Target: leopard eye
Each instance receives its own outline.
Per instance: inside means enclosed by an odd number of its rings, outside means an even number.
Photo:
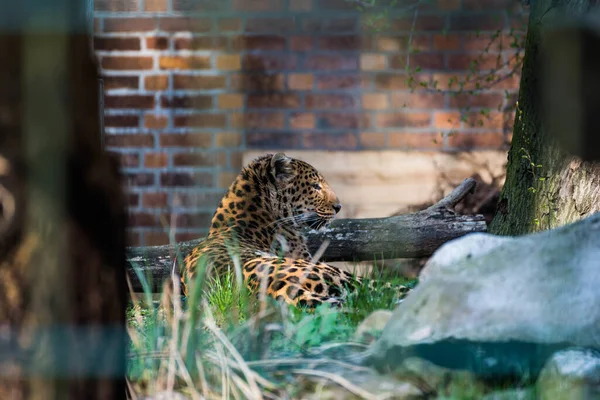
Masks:
[[[311,185],[314,189],[319,190],[323,189],[322,188],[320,184],[318,183],[314,183]]]

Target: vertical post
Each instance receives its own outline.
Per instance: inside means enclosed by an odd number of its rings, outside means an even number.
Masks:
[[[100,137],[101,147],[104,151],[105,145],[105,140],[104,117],[104,82],[103,78],[99,78],[98,80],[99,84],[98,99],[99,108],[98,106],[99,113]]]

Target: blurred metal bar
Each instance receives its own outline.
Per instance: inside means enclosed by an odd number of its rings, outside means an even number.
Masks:
[[[101,148],[104,149],[105,147],[105,140],[104,117],[104,82],[103,78],[98,79],[99,83],[98,100],[99,108],[98,106],[99,114],[100,136]]]

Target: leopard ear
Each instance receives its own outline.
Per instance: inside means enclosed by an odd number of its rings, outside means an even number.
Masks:
[[[291,158],[287,156],[283,153],[278,153],[272,156],[270,164],[271,168],[271,172],[277,181],[284,181],[288,180],[293,177],[293,170],[291,164]]]

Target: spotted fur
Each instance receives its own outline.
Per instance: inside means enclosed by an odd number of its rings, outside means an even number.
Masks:
[[[213,216],[208,237],[189,253],[185,259],[185,272],[182,277],[185,293],[189,292],[184,282],[192,283],[200,257],[206,257],[210,268],[218,274],[235,268],[235,260],[238,259],[247,286],[254,291],[264,289],[267,295],[294,305],[313,307],[323,303],[342,304],[349,288],[362,280],[336,267],[312,261],[312,256],[307,247],[303,229],[324,229],[342,208],[339,199],[320,173],[306,162],[280,154],[261,156],[243,168],[219,204]]]

